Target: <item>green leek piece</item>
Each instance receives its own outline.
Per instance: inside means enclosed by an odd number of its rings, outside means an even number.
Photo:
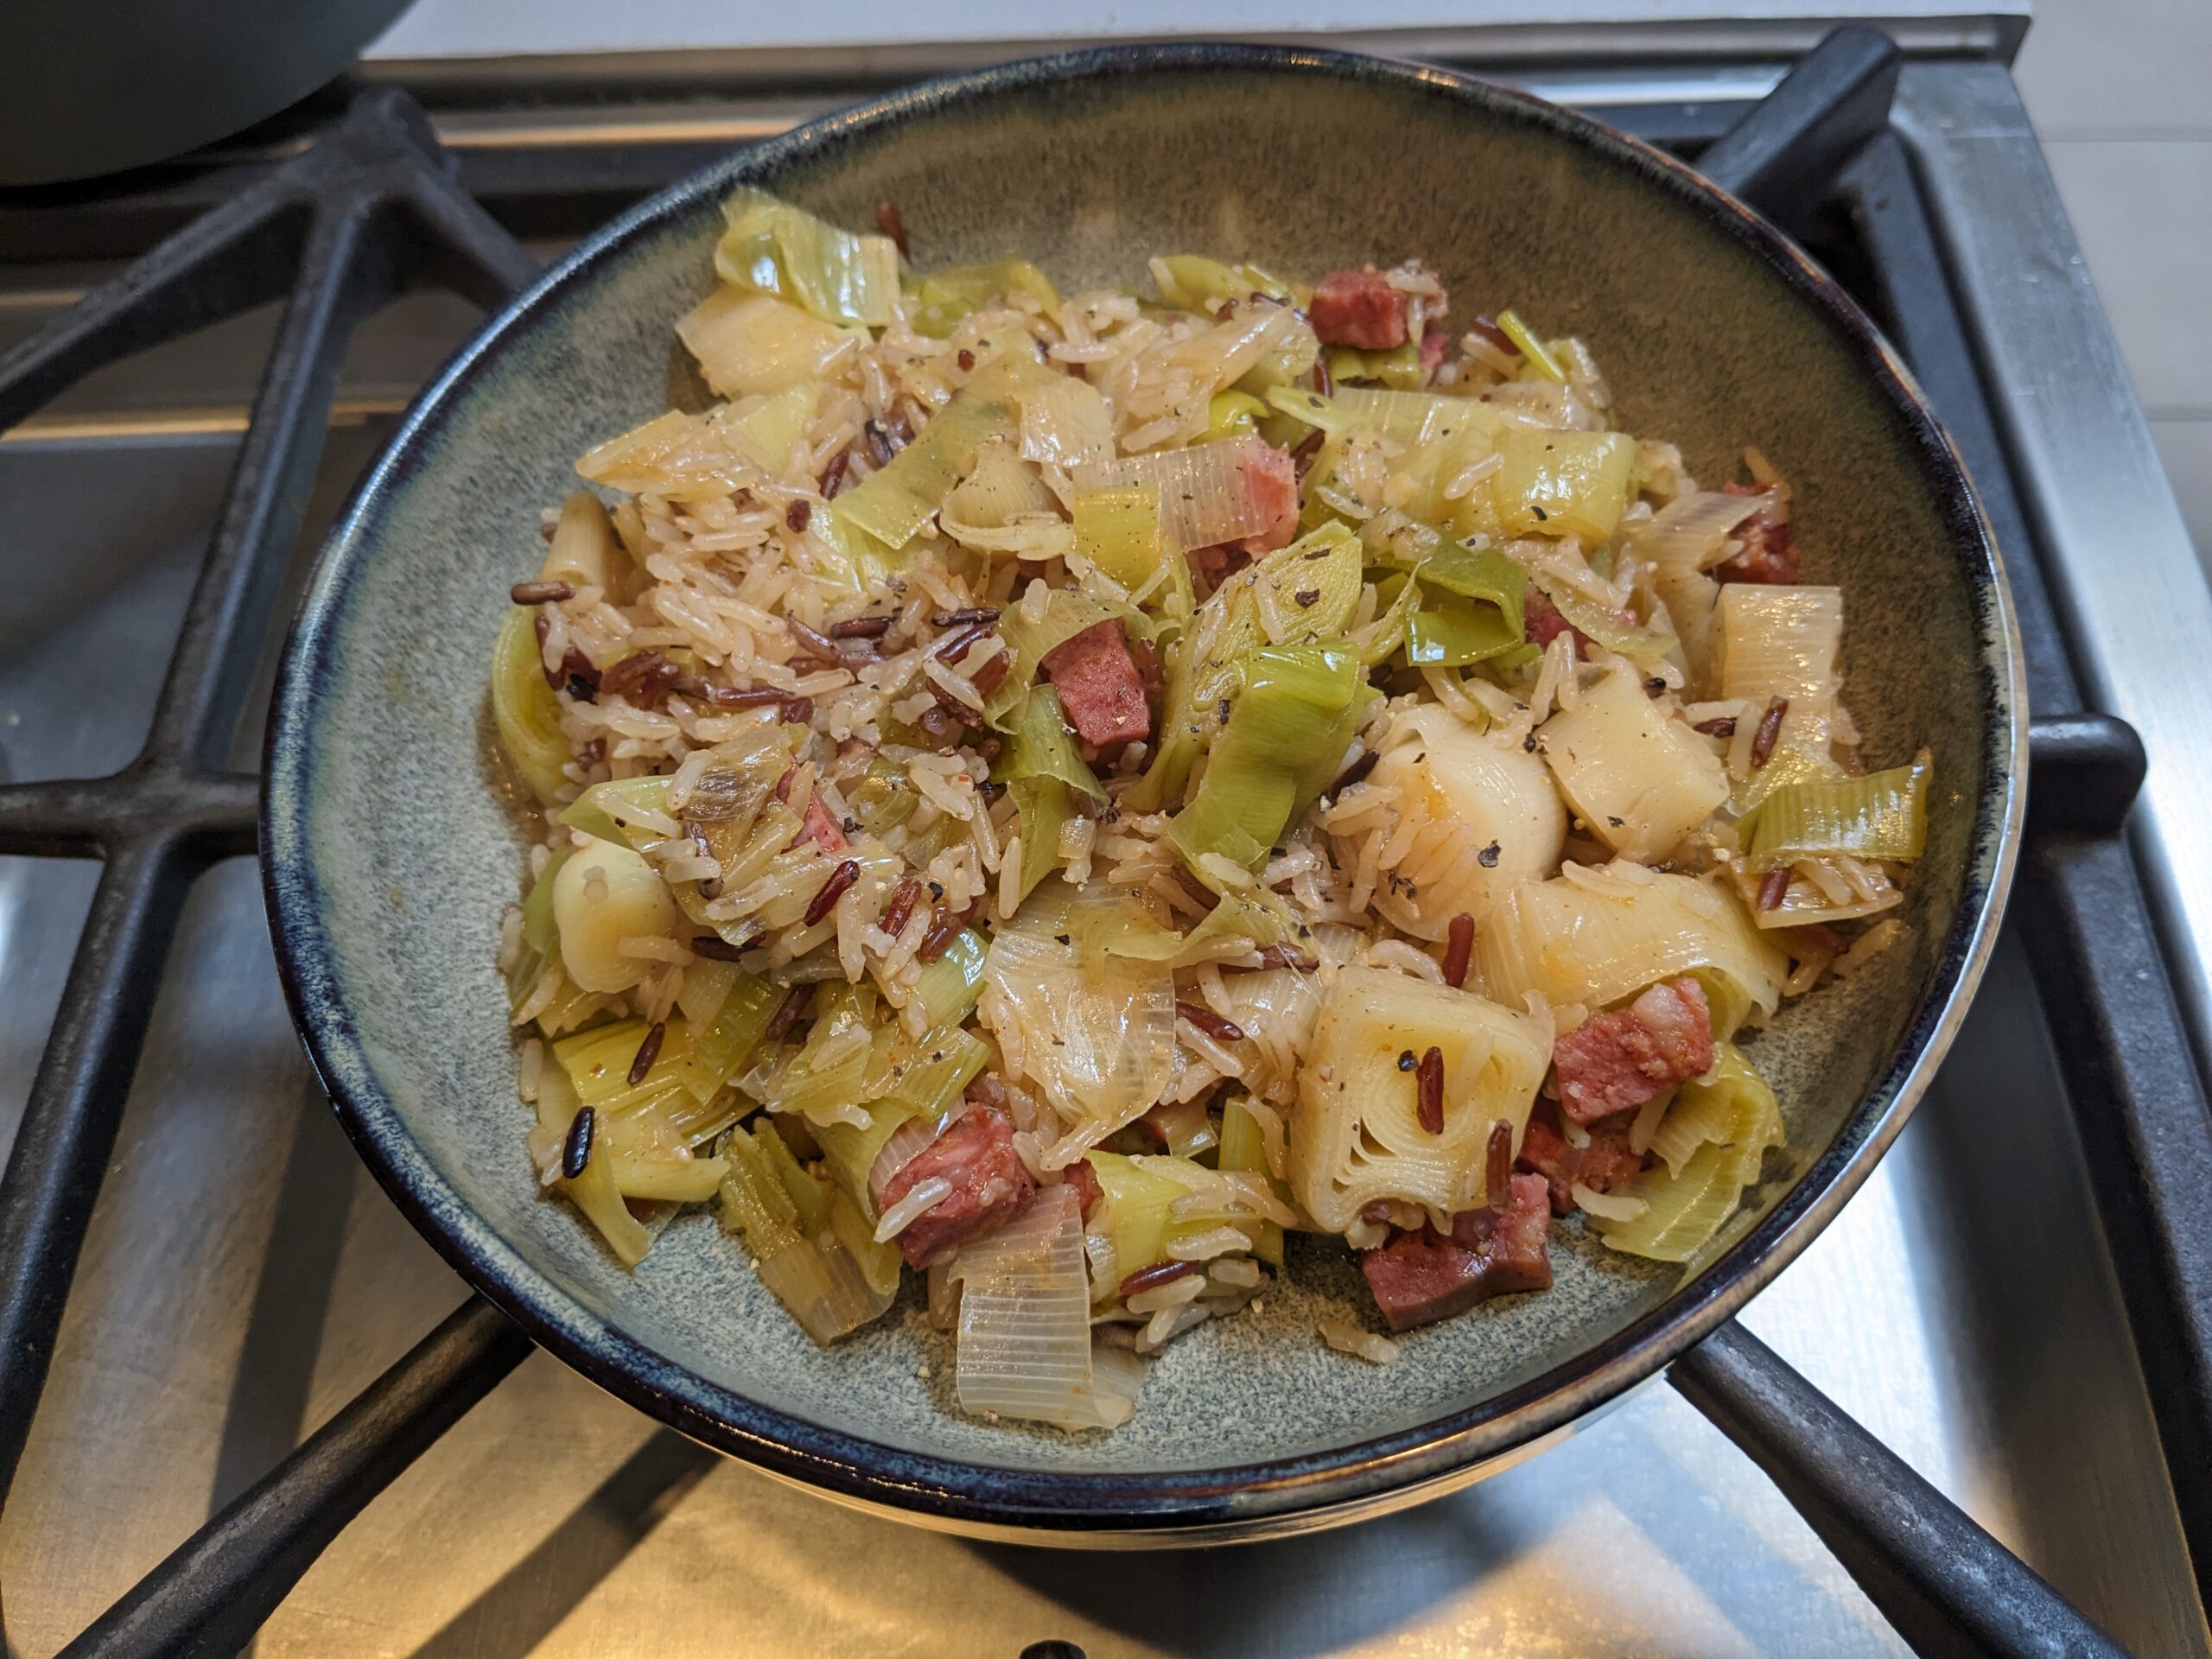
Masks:
[[[1054,779],[1096,800],[1103,800],[1107,793],[1089,766],[1083,760],[1055,690],[1048,684],[1034,686],[1015,710],[1008,725],[1009,747],[1005,764],[995,769],[994,778],[1010,783],[1033,779]]]
[[[659,838],[651,829],[636,836],[629,832],[637,821],[625,809],[639,809],[665,817],[671,779],[663,776],[612,780],[591,786],[558,816],[560,823],[594,837],[623,846],[632,846],[642,841]]]
[[[1388,574],[1376,583],[1377,613],[1374,620],[1351,633],[1351,642],[1359,654],[1363,667],[1372,669],[1390,658],[1406,644],[1408,620],[1422,594],[1414,572]]]
[[[717,395],[732,400],[819,382],[854,348],[855,334],[773,296],[721,285],[677,323],[677,334],[698,362],[702,377]],[[788,445],[761,464],[779,474],[788,461]],[[725,429],[720,419],[709,423],[716,430]]]
[[[830,1225],[838,1244],[853,1260],[873,1296],[886,1300],[894,1297],[900,1285],[904,1260],[894,1240],[875,1241],[873,1223],[841,1186],[831,1194]]]
[[[1450,543],[1420,565],[1415,582],[1424,588],[1433,588],[1429,603],[1412,611],[1406,621],[1406,648],[1408,663],[1415,666],[1453,667],[1504,658],[1525,658],[1523,605],[1527,576],[1520,565],[1500,552]]]
[[[848,793],[848,801],[867,832],[880,837],[908,821],[918,808],[919,797],[912,788],[903,766],[880,755],[870,763],[863,777]]]
[[[645,1077],[633,1085],[627,1076],[650,1028],[642,1019],[629,1019],[600,1026],[553,1043],[553,1055],[582,1102],[610,1113],[675,1103],[681,1095],[703,1105],[749,1060],[783,992],[759,976],[741,975],[714,1018],[700,1032],[683,1020],[667,1021],[658,1055]]]
[[[1149,1171],[1128,1157],[1094,1149],[1086,1155],[1102,1189],[1103,1199],[1090,1225],[1103,1229],[1114,1248],[1115,1280],[1098,1287],[1103,1300],[1116,1295],[1120,1279],[1166,1259],[1166,1248],[1171,1228],[1169,1208],[1187,1195],[1191,1189],[1171,1177]]]
[[[1018,412],[1010,395],[1011,378],[997,372],[995,365],[979,374],[938,410],[919,435],[884,467],[834,500],[830,518],[863,533],[893,553],[905,547],[938,510],[949,493],[972,467],[981,447],[992,437],[1013,435],[1018,430]]]
[[[1497,326],[1513,342],[1524,359],[1529,368],[1543,378],[1556,382],[1565,382],[1565,372],[1550,349],[1514,310],[1509,308],[1498,314]]]
[[[1180,798],[1195,760],[1211,745],[1223,723],[1222,704],[1235,696],[1240,655],[1260,639],[1260,617],[1255,587],[1264,581],[1271,587],[1277,613],[1303,641],[1328,641],[1341,634],[1359,600],[1362,559],[1357,536],[1344,526],[1332,522],[1224,581],[1198,611],[1185,636],[1185,644],[1169,658],[1158,750],[1144,777],[1122,798],[1124,805],[1143,812],[1159,810]],[[1300,605],[1297,595],[1306,591],[1318,594],[1310,605]]]
[[[851,1225],[837,1226],[838,1198],[813,1176],[800,1178],[821,1194],[819,1211],[826,1224],[811,1236],[801,1230],[804,1218],[781,1176],[767,1144],[780,1143],[773,1128],[733,1129],[724,1145],[728,1166],[720,1193],[723,1226],[740,1232],[764,1283],[815,1340],[828,1344],[879,1316],[888,1307],[897,1287],[895,1278],[886,1283],[880,1259],[867,1268],[842,1242]]]
[[[905,569],[912,556],[903,543],[896,548],[834,511],[812,515],[810,531],[823,546],[830,556],[823,561],[823,574],[841,581],[854,594],[864,594],[878,588],[886,578]],[[856,489],[839,497],[834,506],[842,508]],[[896,507],[899,503],[894,497],[887,505]]]
[[[566,845],[553,850],[521,906],[523,944],[541,957],[550,957],[557,948],[557,930],[552,904],[553,882],[574,849]]]
[[[1286,1205],[1293,1202],[1287,1184],[1268,1173],[1262,1135],[1257,1120],[1241,1096],[1232,1096],[1224,1103],[1216,1166],[1219,1171],[1251,1173],[1262,1175]],[[1262,1220],[1249,1228],[1254,1236],[1253,1255],[1281,1271],[1283,1265],[1283,1233],[1280,1224]]]
[[[1342,762],[1351,736],[1345,724],[1363,686],[1357,654],[1346,646],[1257,647],[1238,660],[1241,686],[1194,800],[1171,823],[1170,836],[1193,866],[1205,855],[1221,855],[1249,869],[1258,869],[1291,820],[1300,799],[1319,792]]]
[[[777,1139],[772,1128],[751,1132],[741,1126],[732,1130],[722,1144],[722,1154],[728,1166],[721,1196],[725,1222],[741,1231],[747,1246],[755,1257],[764,1261],[802,1244],[798,1211],[766,1151],[766,1143]]]
[[[1262,561],[1255,581],[1267,584],[1285,632],[1279,644],[1335,643],[1340,639],[1360,597],[1365,556],[1357,535],[1346,526],[1333,523],[1325,524]]]
[[[1501,461],[1490,483],[1502,529],[1510,536],[1580,537],[1586,546],[1596,547],[1611,537],[1627,505],[1637,443],[1625,435],[1515,427],[1495,435]]]
[[[981,934],[970,927],[957,933],[936,961],[921,965],[921,971],[911,989],[921,1004],[933,1029],[957,1027],[972,1012],[981,995],[988,945]]]
[[[1485,661],[1498,661],[1501,666],[1512,666],[1537,654],[1519,632],[1510,630],[1497,607],[1447,596],[1441,604],[1411,612],[1406,621],[1406,652],[1408,663],[1415,667],[1457,667]]]
[[[526,784],[541,802],[550,802],[567,780],[563,769],[569,757],[569,746],[562,730],[558,696],[545,680],[535,635],[532,607],[512,607],[499,631],[494,652],[491,683],[493,709],[502,746]]]
[[[865,1128],[837,1121],[812,1126],[832,1174],[871,1222],[877,1214],[868,1180],[880,1151],[900,1124],[912,1118],[935,1119],[951,1109],[988,1059],[988,1048],[973,1033],[954,1027],[938,1027],[914,1043],[894,1063],[887,1091],[868,1103],[870,1122]]]
[[[788,385],[771,395],[744,397],[717,417],[718,429],[726,431],[734,443],[752,455],[770,474],[780,476],[789,466],[793,450],[812,420],[820,398],[821,387],[811,380]]]
[[[1009,786],[1015,805],[1022,854],[1019,882],[1019,902],[1025,899],[1058,865],[1060,832],[1072,813],[1072,794],[1068,785],[1057,778],[1039,776],[1016,780]]]
[[[1453,543],[1446,545],[1421,565],[1418,578],[1427,586],[1494,607],[1501,614],[1510,632],[1517,638],[1524,632],[1524,598],[1528,577],[1521,564],[1496,550]]]
[[[913,326],[917,332],[932,339],[947,339],[966,317],[1017,294],[1033,299],[1048,317],[1058,320],[1063,301],[1056,287],[1040,269],[1027,260],[1010,259],[921,274],[912,278],[907,289],[914,303]]]
[[[1219,1137],[1203,1097],[1185,1101],[1161,1103],[1145,1115],[1144,1122],[1164,1136],[1168,1155],[1193,1160],[1216,1148]]]
[[[755,1134],[754,1143],[791,1198],[797,1217],[798,1229],[810,1238],[816,1236],[830,1224],[830,1190],[827,1184],[808,1174],[801,1166],[783,1136],[770,1128],[769,1132]]]
[[[1654,664],[1674,652],[1680,642],[1671,629],[1660,622],[1644,623],[1605,605],[1564,581],[1540,578],[1536,582],[1564,618],[1573,626],[1601,646],[1639,663]]]
[[[1219,903],[1187,933],[1179,934],[1157,924],[1141,907],[1132,905],[1083,907],[1075,916],[1073,928],[1087,963],[1108,956],[1166,963],[1175,969],[1243,955],[1254,947],[1263,949],[1297,935],[1297,925],[1280,899],[1271,893],[1223,887],[1210,880],[1206,884],[1219,893]]]
[[[1071,506],[1076,550],[1109,578],[1132,592],[1143,588],[1156,575],[1167,551],[1162,533],[1160,494],[1157,485],[1145,485],[1077,491]]]
[[[645,1256],[652,1237],[629,1211],[616,1182],[614,1158],[595,1148],[581,1173],[575,1179],[563,1178],[559,1188],[600,1234],[614,1255],[626,1268],[633,1268]]]
[[[1762,868],[1788,864],[1804,857],[1840,854],[1867,860],[1911,861],[1922,855],[1926,834],[1926,796],[1933,764],[1929,752],[1923,748],[1910,765],[1855,778],[1810,779],[1770,790],[1747,823],[1738,825],[1753,864]]]
[[[1248,264],[1234,267],[1199,255],[1164,256],[1153,262],[1162,299],[1169,305],[1186,310],[1206,311],[1230,301],[1242,301],[1256,295],[1281,302],[1292,298],[1290,288],[1260,267]]]
[[[1364,351],[1345,346],[1332,346],[1324,353],[1332,380],[1340,386],[1370,381],[1398,391],[1417,391],[1427,384],[1427,372],[1420,361],[1420,342],[1410,339],[1396,348],[1377,351]]]
[[[1193,442],[1198,443],[1230,440],[1255,435],[1259,422],[1267,416],[1268,405],[1248,392],[1232,390],[1217,394],[1209,403],[1207,424]]]
[[[690,1091],[693,1044],[688,1026],[671,1021],[665,1028],[659,1055],[640,1081],[632,1084],[627,1076],[650,1031],[647,1021],[632,1017],[594,1027],[554,1042],[551,1052],[581,1100],[603,1114],[643,1110]]]
[[[874,1054],[874,993],[871,988],[831,981],[817,993],[814,1020],[805,1041],[779,1083],[771,1106],[778,1111],[799,1114],[830,1109],[868,1098],[867,1080]]]
[[[692,1062],[685,1080],[691,1094],[702,1103],[749,1063],[786,990],[761,975],[741,974],[718,1012],[692,1044]]]
[[[755,188],[741,187],[724,200],[723,210],[728,227],[715,250],[715,267],[722,280],[739,289],[772,295],[794,302],[825,321],[881,327],[893,321],[899,289],[898,251],[889,237],[848,233]]]
[[[606,1154],[615,1188],[623,1198],[660,1203],[686,1204],[704,1202],[715,1196],[728,1170],[725,1160],[718,1157],[696,1158],[672,1153],[633,1154],[612,1150]]]
[[[1688,1261],[1707,1244],[1736,1214],[1745,1190],[1759,1182],[1766,1152],[1784,1144],[1787,1132],[1773,1091],[1734,1045],[1721,1043],[1712,1073],[1681,1086],[1651,1141],[1661,1161],[1616,1190],[1614,1195],[1642,1200],[1648,1206],[1632,1219],[1618,1222],[1592,1217],[1593,1224],[1609,1248],[1648,1258],[1676,1262]]]

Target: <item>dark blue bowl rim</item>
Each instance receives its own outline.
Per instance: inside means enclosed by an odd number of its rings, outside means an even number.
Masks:
[[[1948,1044],[1985,965],[2012,873],[2024,799],[2024,693],[2009,595],[1995,547],[1955,451],[1901,364],[1854,302],[1767,221],[1667,155],[1576,112],[1446,70],[1313,48],[1202,42],[1107,48],[1020,60],[931,80],[825,117],[737,152],[629,210],[574,249],[463,346],[416,398],[330,534],[285,644],[268,729],[262,835],[264,888],[284,993],[316,1071],[353,1142],[397,1206],[462,1276],[545,1347],[617,1396],[710,1447],[848,1499],[899,1510],[957,1529],[1065,1532],[1264,1529],[1439,1483],[1557,1430],[1654,1374],[1727,1319],[1804,1247],[1861,1183],[1904,1123]],[[549,1281],[454,1191],[413,1139],[345,1012],[307,836],[316,725],[366,535],[461,392],[576,284],[661,221],[798,159],[932,111],[1025,88],[1213,68],[1382,83],[1461,105],[1471,116],[1543,129],[1590,149],[1696,210],[1762,258],[1817,311],[1886,398],[1945,520],[1975,603],[1987,712],[1969,869],[1922,1001],[1891,1065],[1859,1108],[1789,1192],[1713,1266],[1655,1309],[1560,1365],[1470,1408],[1351,1446],[1228,1468],[1123,1472],[1040,1471],[988,1465],[893,1447],[765,1406],[697,1376],[625,1336]]]

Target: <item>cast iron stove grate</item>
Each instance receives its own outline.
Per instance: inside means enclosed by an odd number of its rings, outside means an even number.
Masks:
[[[314,472],[340,364],[353,326],[404,292],[435,286],[495,308],[537,275],[537,264],[463,186],[412,102],[391,90],[360,92],[296,156],[213,186],[235,188],[0,362],[0,430],[20,421],[98,366],[280,296],[285,311],[143,749],[111,777],[0,785],[0,855],[100,858],[105,866],[0,1190],[0,1494],[14,1476],[42,1389],[73,1274],[147,1027],[169,938],[192,882],[212,862],[254,850],[257,779],[222,770]],[[2207,1268],[2183,1243],[2194,1203],[2155,1151],[2158,1113],[2202,1096],[2169,1001],[2110,1007],[2096,995],[2120,963],[2157,960],[2148,917],[2119,828],[2142,775],[2142,749],[2124,724],[2082,712],[2050,601],[2031,562],[2012,562],[2035,697],[2031,831],[2021,893],[2047,987],[2097,1011],[2060,1040],[2070,1074],[2112,1109],[2100,1185],[2135,1199],[2113,1242],[2116,1256],[2143,1263],[2128,1297],[2177,1477],[2211,1446],[2207,1334],[2186,1313],[2202,1306]],[[1729,1324],[1673,1368],[1670,1379],[1775,1480],[1917,1651],[1993,1653],[2118,1651],[2034,1574],[1738,1325]],[[1886,126],[1898,54],[1878,33],[1837,32],[1725,133],[1693,105],[1654,137],[1697,153],[1704,171],[1821,247],[1822,215],[1847,214],[1872,269],[1851,273],[1915,365],[1966,453],[2003,546],[2027,540],[1898,139]],[[346,1522],[525,1357],[529,1342],[489,1304],[474,1298],[85,1630],[67,1652],[105,1656],[232,1651],[243,1645]],[[518,226],[562,180],[470,180]],[[2196,1560],[2212,1533],[2196,1482],[2176,1478]]]

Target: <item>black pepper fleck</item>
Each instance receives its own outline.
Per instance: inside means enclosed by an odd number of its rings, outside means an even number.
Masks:
[[[1478,853],[1478,863],[1485,868],[1496,868],[1502,854],[1500,843],[1495,840]]]
[[[1418,1064],[1417,1058],[1410,1049],[1402,1052],[1397,1061],[1397,1067],[1402,1072],[1410,1072],[1415,1070]]]

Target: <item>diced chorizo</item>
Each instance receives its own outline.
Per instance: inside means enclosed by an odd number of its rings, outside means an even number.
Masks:
[[[1432,383],[1448,354],[1452,341],[1450,332],[1440,327],[1429,327],[1424,329],[1419,350],[1419,360],[1424,384]]]
[[[1019,1217],[1036,1198],[1037,1185],[1012,1143],[1012,1120],[990,1107],[977,1107],[966,1112],[895,1173],[883,1186],[881,1207],[890,1209],[925,1180],[940,1178],[950,1183],[953,1191],[908,1224],[897,1236],[897,1244],[908,1264],[923,1268],[944,1259],[963,1243]]]
[[[1634,1120],[1629,1114],[1617,1114],[1589,1127],[1587,1145],[1577,1147],[1566,1141],[1554,1103],[1540,1099],[1524,1130],[1517,1161],[1521,1168],[1545,1179],[1554,1213],[1563,1216],[1575,1208],[1571,1189],[1577,1182],[1596,1192],[1609,1192],[1639,1172],[1644,1160],[1629,1144]]]
[[[1287,545],[1297,537],[1300,512],[1296,463],[1288,451],[1257,443],[1244,446],[1238,457],[1239,485],[1249,505],[1263,518],[1263,528],[1232,543],[1236,550],[1255,556]]]
[[[1708,1071],[1714,1062],[1710,1011],[1701,987],[1694,978],[1685,976],[1653,984],[1625,1007],[1599,1014],[1556,1041],[1554,1058],[1562,1111],[1576,1122],[1586,1124],[1641,1106],[1665,1089]]]
[[[1190,550],[1187,558],[1193,575],[1209,589],[1217,588],[1224,582],[1251,563],[1251,556],[1238,543],[1223,543]]]
[[[1384,1247],[1363,1253],[1361,1268],[1390,1330],[1402,1332],[1462,1313],[1494,1295],[1548,1288],[1553,1279],[1546,1240],[1550,1215],[1545,1181],[1536,1174],[1516,1174],[1510,1182],[1507,1204],[1502,1211],[1485,1208],[1454,1217],[1451,1235],[1440,1234],[1429,1226],[1401,1234]]]
[[[845,835],[818,793],[810,793],[802,816],[804,826],[789,844],[795,848],[802,842],[812,838],[825,854],[845,851],[849,844]],[[797,772],[796,765],[787,769],[777,783],[774,793],[778,802],[788,804]]]
[[[1094,1208],[1103,1198],[1103,1188],[1089,1160],[1085,1157],[1068,1166],[1064,1172],[1064,1180],[1077,1192],[1080,1217],[1087,1223]]]
[[[1526,589],[1523,602],[1525,639],[1530,643],[1545,649],[1561,633],[1571,635],[1577,658],[1586,656],[1591,643],[1587,637],[1571,626],[1547,594],[1532,586]]]
[[[1069,638],[1042,658],[1039,667],[1056,689],[1069,722],[1086,742],[1096,746],[1143,740],[1150,734],[1150,718],[1142,675],[1130,652],[1120,619],[1108,619]]]
[[[1713,568],[1711,573],[1717,581],[1788,585],[1799,582],[1802,564],[1788,519],[1777,518],[1770,506],[1764,506],[1738,529],[1742,545],[1740,552]],[[1743,497],[1765,493],[1731,481],[1723,486],[1727,493]]]
[[[1404,344],[1408,337],[1408,297],[1370,266],[1362,270],[1344,270],[1329,273],[1314,291],[1307,313],[1316,334],[1322,342],[1366,350],[1392,350]]]

